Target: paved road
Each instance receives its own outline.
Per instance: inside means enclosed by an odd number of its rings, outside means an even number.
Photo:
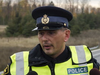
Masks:
[[[0,75],[3,73],[4,72],[0,72]]]
[[[97,50],[92,50],[93,56],[96,60],[97,58],[97,60],[100,65],[100,49],[95,49]]]
[[[96,59],[97,59],[97,60],[100,65],[100,49],[95,49],[97,50],[92,50],[93,57]],[[0,72],[0,75],[1,75],[2,72]]]

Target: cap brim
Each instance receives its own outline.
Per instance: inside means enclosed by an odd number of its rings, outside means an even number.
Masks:
[[[43,30],[57,30],[62,28],[63,27],[56,28],[44,29],[38,29],[38,27],[35,28],[31,31]]]
[[[38,30],[38,27],[37,27],[33,29],[31,30],[34,31]]]

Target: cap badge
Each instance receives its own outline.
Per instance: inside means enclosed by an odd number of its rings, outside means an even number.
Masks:
[[[49,19],[46,14],[44,15],[43,16],[41,20],[42,24],[46,24],[49,23]]]
[[[66,23],[64,23],[64,26],[66,26]]]
[[[49,29],[49,27],[48,26],[44,26],[43,29]]]

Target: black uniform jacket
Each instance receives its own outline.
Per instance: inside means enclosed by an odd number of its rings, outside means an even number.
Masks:
[[[71,58],[71,53],[69,48],[67,45],[66,47],[62,54],[61,54],[56,58],[54,59],[44,53],[40,45],[39,43],[35,48],[32,48],[34,49],[30,51],[29,56],[29,65],[31,66],[35,65],[33,66],[41,66],[49,64],[51,68],[52,66],[54,69],[54,64],[56,63],[60,63],[66,61],[70,58]],[[93,58],[93,59],[88,62],[88,63],[93,62],[94,64],[94,66],[92,67],[97,68],[99,69],[99,65],[96,59]],[[33,60],[33,58],[34,58],[34,59]],[[74,64],[74,63],[73,62],[73,64]]]
[[[60,63],[66,61],[70,58],[71,58],[71,54],[70,50],[68,46],[66,46],[65,50],[61,53],[63,54],[61,54],[56,58],[54,59],[44,53],[39,43],[37,46],[32,49],[29,53],[29,64],[30,68],[29,71],[31,71],[31,66],[41,66],[48,65],[50,67],[51,73],[53,75],[55,75],[54,72],[55,63]],[[93,62],[93,67],[99,69],[99,65],[96,59],[93,58],[93,59],[88,62],[89,63]],[[12,75],[9,73],[7,74],[5,75]],[[74,64],[74,63],[73,62],[73,64]]]

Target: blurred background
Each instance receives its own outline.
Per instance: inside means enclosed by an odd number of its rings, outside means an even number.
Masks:
[[[0,0],[0,71],[2,71],[6,66],[8,62],[9,64],[9,56],[16,52],[30,50],[39,43],[37,36],[37,31],[33,32],[31,30],[36,27],[35,20],[33,19],[32,18],[31,14],[32,10],[38,7],[43,6],[55,6],[63,8],[69,11],[73,14],[74,18],[73,19],[69,24],[69,29],[71,30],[71,34],[70,38],[66,44],[67,45],[82,45],[84,44],[88,46],[89,47],[99,46],[100,42],[100,1],[98,0]]]

